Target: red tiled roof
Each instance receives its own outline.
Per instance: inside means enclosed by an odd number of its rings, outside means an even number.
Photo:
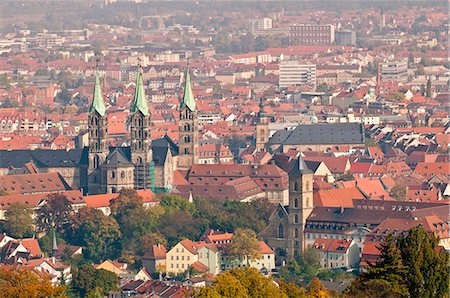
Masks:
[[[364,195],[356,188],[352,187],[353,188],[342,188],[338,189],[322,190],[315,193],[313,198],[314,202],[314,206],[325,207],[342,207],[353,208],[353,199],[365,199]]]

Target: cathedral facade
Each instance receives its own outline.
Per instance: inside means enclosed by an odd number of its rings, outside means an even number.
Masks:
[[[73,189],[82,189],[85,194],[113,193],[119,191],[123,188],[146,189],[168,192],[173,188],[173,173],[178,168],[187,169],[198,161],[198,126],[196,104],[193,95],[190,80],[189,71],[186,72],[183,97],[180,105],[179,140],[178,146],[167,136],[156,140],[151,140],[151,114],[149,110],[143,82],[142,72],[139,67],[136,77],[136,88],[128,120],[130,133],[129,146],[114,147],[109,145],[108,124],[108,114],[101,87],[99,75],[96,73],[92,102],[88,114],[88,146],[80,149],[64,150],[0,150],[0,173],[4,175],[22,172],[26,173],[29,163],[33,164],[34,168],[43,173],[58,172]]]

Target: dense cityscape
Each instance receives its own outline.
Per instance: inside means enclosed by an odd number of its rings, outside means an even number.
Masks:
[[[157,1],[133,0],[0,1],[0,297],[285,297],[449,297],[450,207],[449,120],[450,78],[448,1]]]

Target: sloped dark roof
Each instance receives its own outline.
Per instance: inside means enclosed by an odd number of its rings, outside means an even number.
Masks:
[[[32,161],[36,166],[41,168],[52,167],[76,167],[82,165],[87,165],[88,161],[88,148],[82,148],[84,149],[60,150],[52,150],[48,149],[40,150],[0,150],[0,168],[6,168],[10,167],[19,168],[24,166],[28,162]]]
[[[354,123],[339,123],[337,124],[323,124],[301,125],[297,126],[294,130],[281,130],[276,132],[269,141],[269,144],[298,145],[332,144],[336,145],[343,144],[364,144],[364,136],[363,129],[360,124]]]
[[[165,136],[159,139],[156,139],[152,141],[152,149],[155,150],[155,148],[167,148],[170,144],[170,149],[173,156],[174,156],[178,155],[179,149],[178,147],[169,136],[165,135]]]
[[[133,166],[129,159],[126,157],[124,155],[120,149],[120,147],[117,147],[113,152],[109,154],[105,161],[104,166],[107,167],[124,167]]]
[[[167,147],[154,147],[152,148],[153,152],[153,156],[152,154],[154,165],[157,166],[163,166],[166,159],[169,148]]]
[[[289,176],[300,176],[313,173],[308,167],[302,157],[301,156],[293,162],[291,168],[289,172]]]

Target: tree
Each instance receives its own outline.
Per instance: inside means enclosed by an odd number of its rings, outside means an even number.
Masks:
[[[391,99],[396,102],[402,102],[406,99],[405,94],[404,94],[400,92],[396,92],[391,95]]]
[[[391,190],[390,195],[394,198],[399,201],[404,201],[406,198],[406,186],[404,185],[396,184]]]
[[[74,268],[73,275],[73,279],[71,284],[71,288],[75,295],[79,297],[102,297],[106,295],[111,291],[118,290],[118,285],[119,281],[117,276],[113,273],[109,271],[102,269],[95,269],[91,264],[86,264],[78,268]]]
[[[319,273],[319,269],[321,268],[320,261],[321,257],[319,252],[315,249],[313,248],[309,248],[304,251],[304,252],[300,260],[300,265],[302,269],[302,275],[306,282],[312,279]]]
[[[449,272],[448,267],[449,257],[447,252],[443,249],[437,249],[439,240],[434,234],[428,233],[421,227],[417,227],[410,230],[407,235],[401,236],[398,242],[398,246],[401,253],[401,257],[406,268],[405,280],[411,297],[444,297],[448,292],[449,286],[448,282],[449,278]]]
[[[344,292],[351,297],[360,296],[369,297],[373,290],[369,286],[375,286],[380,289],[380,293],[384,293],[387,295],[382,297],[407,297],[408,291],[404,277],[406,269],[402,262],[401,253],[394,240],[392,234],[389,234],[384,242],[381,243],[379,247],[380,253],[380,259],[374,264],[369,264],[367,268],[367,272],[361,274]]]
[[[316,91],[319,92],[328,92],[329,88],[327,84],[325,83],[320,84],[318,87],[317,85]]]
[[[0,272],[0,297],[35,297],[39,298],[50,297],[64,297],[65,287],[63,286],[53,286],[48,277],[38,271],[19,267],[18,269],[11,266],[3,266]]]
[[[180,211],[184,211],[189,213],[192,214],[195,212],[195,208],[194,204],[193,204],[179,196],[175,196],[171,195],[169,196],[165,196],[161,198],[160,204],[164,209],[169,214],[173,212]]]
[[[95,262],[110,258],[115,259],[120,251],[120,244],[121,234],[118,223],[113,217],[109,217],[105,215],[101,211],[91,208],[84,207],[71,217],[67,235],[67,239],[69,239],[77,245],[81,245],[85,248],[86,254],[86,258]]]
[[[31,236],[34,231],[33,225],[32,212],[25,204],[18,202],[13,203],[6,213],[5,218],[6,221],[4,227],[7,234],[15,238],[22,238],[26,236]]]
[[[204,288],[195,293],[193,297],[243,297],[272,297],[276,298],[281,297],[285,298],[289,297],[283,290],[282,288],[277,286],[273,281],[271,277],[265,277],[259,273],[257,269],[253,268],[236,268],[218,275],[213,281],[213,286],[209,288]]]
[[[321,298],[326,298],[331,297],[330,293],[328,290],[317,277],[316,277],[311,280],[308,290],[308,297]]]
[[[46,204],[39,209],[37,217],[37,224],[40,230],[47,232],[54,228],[58,231],[62,230],[68,222],[72,209],[70,202],[67,197],[58,193],[48,195],[47,199]]]
[[[250,265],[250,261],[260,258],[261,256],[260,248],[256,233],[252,230],[248,229],[244,229],[238,228],[234,233],[232,241],[227,248],[227,252],[231,257],[238,258],[246,257],[248,266]]]
[[[414,63],[414,55],[411,53],[409,53],[408,58],[408,67],[411,67]]]
[[[426,90],[426,96],[427,98],[431,98],[432,96],[432,83],[430,77],[427,81]]]

